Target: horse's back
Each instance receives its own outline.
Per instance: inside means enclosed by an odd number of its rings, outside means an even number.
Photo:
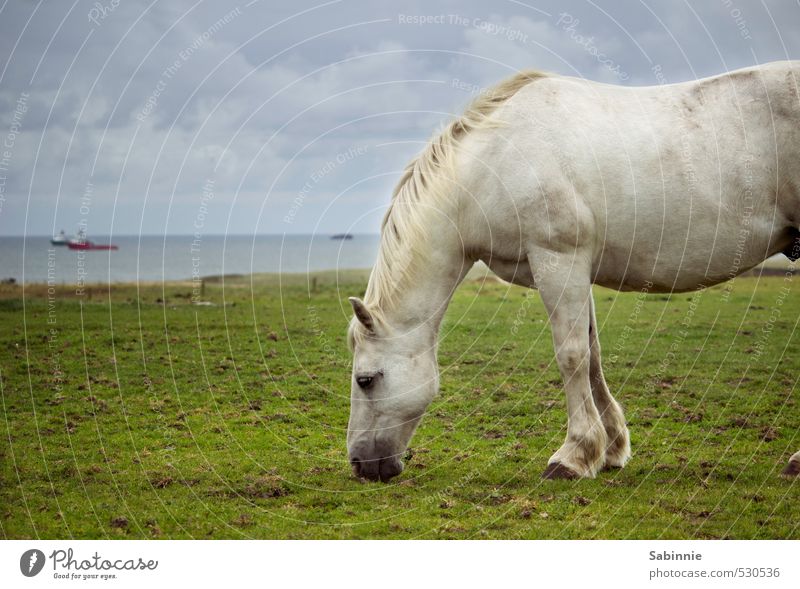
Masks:
[[[648,87],[622,87],[557,76],[540,79],[519,91],[496,115],[508,124],[486,132],[479,158],[489,158],[499,179],[500,201],[510,196],[532,235],[550,236],[559,211],[570,210],[572,200],[591,213],[595,282],[616,288],[637,289],[648,285],[653,291],[689,290],[725,280],[757,264],[787,245],[787,224],[798,224],[781,203],[780,187],[800,179],[796,173],[799,142],[797,91],[800,69],[797,62],[779,62],[685,83]],[[507,216],[511,208],[499,202],[497,209]],[[484,177],[483,184],[495,182]]]

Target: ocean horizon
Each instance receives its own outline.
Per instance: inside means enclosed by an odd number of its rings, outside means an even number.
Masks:
[[[89,236],[95,244],[114,244],[120,249],[91,251],[71,250],[65,245],[52,245],[48,235],[0,236],[0,280],[13,280],[19,283],[108,283],[192,280],[212,276],[261,273],[303,273],[326,270],[371,268],[376,259],[380,236],[376,234],[352,234],[352,239],[333,239],[333,234],[204,235],[198,238],[195,234]]]

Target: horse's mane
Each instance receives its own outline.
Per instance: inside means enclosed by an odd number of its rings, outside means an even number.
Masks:
[[[427,207],[442,208],[452,193],[452,179],[455,169],[455,151],[462,138],[472,131],[497,125],[489,116],[526,85],[548,74],[536,71],[522,71],[480,94],[460,117],[449,123],[442,132],[433,138],[422,152],[408,164],[393,193],[392,200],[383,220],[378,258],[371,274],[365,296],[365,302],[374,314],[392,306],[402,284],[407,284],[420,260],[425,257],[426,226],[425,219],[431,215]]]

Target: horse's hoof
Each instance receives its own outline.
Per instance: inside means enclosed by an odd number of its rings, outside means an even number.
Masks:
[[[794,478],[800,475],[800,460],[790,460],[786,467],[781,474],[783,477],[790,478]]]
[[[559,462],[554,462],[549,464],[542,475],[543,479],[553,480],[558,479],[563,479],[570,480],[579,478],[577,474],[572,470]]]

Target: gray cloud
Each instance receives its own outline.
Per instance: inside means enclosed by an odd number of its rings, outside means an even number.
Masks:
[[[532,67],[613,83],[644,84],[680,81],[760,62],[797,57],[800,50],[800,6],[791,0],[771,1],[762,6],[740,1],[710,0],[700,3],[504,1],[316,2],[139,2],[132,0],[79,1],[74,4],[8,0],[0,14],[0,135],[8,134],[18,100],[27,93],[27,108],[14,141],[0,218],[0,234],[42,233],[73,227],[79,218],[80,199],[91,182],[92,200],[89,222],[92,233],[190,232],[205,181],[213,178],[215,191],[206,231],[244,233],[330,231],[376,231],[394,181],[406,162],[441,123],[465,106],[475,89],[489,85],[517,69]]]

